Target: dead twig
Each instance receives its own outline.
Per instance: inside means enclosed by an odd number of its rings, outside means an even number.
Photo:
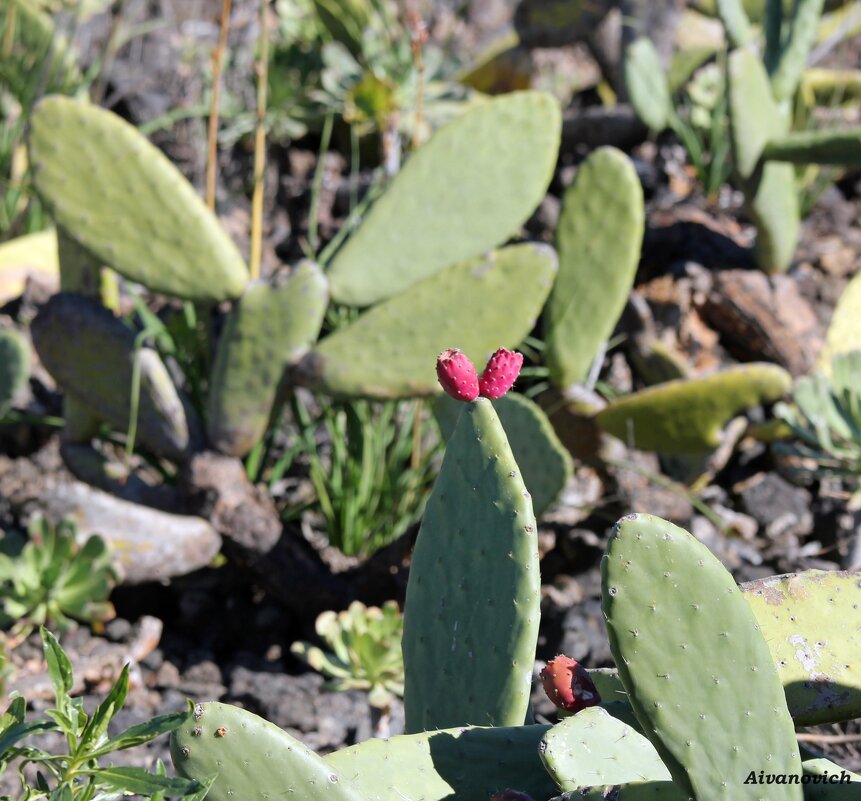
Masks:
[[[208,125],[208,153],[207,160],[205,197],[207,205],[211,210],[215,209],[217,163],[217,142],[221,75],[224,56],[227,46],[231,8],[231,0],[223,0],[222,10],[219,22],[220,28],[218,42],[212,53],[212,90],[210,110]]]

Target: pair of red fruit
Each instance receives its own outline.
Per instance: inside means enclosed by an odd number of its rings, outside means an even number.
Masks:
[[[442,352],[437,361],[437,373],[440,384],[449,395],[457,400],[466,402],[475,400],[479,396],[491,399],[497,399],[503,396],[513,385],[519,375],[523,362],[523,355],[500,347],[490,358],[480,378],[474,366],[465,353],[458,349],[449,349]]]

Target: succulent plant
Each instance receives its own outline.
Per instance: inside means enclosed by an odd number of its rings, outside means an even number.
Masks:
[[[335,691],[343,691],[355,689],[368,691],[370,705],[380,708],[387,707],[394,696],[403,696],[404,671],[401,644],[403,629],[403,617],[396,602],[390,600],[381,607],[368,607],[358,601],[353,601],[345,612],[326,611],[318,616],[315,626],[318,636],[331,648],[330,652],[303,641],[292,643],[291,652],[313,668],[329,678],[328,688]]]

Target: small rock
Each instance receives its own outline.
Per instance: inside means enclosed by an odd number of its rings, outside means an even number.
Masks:
[[[807,489],[792,484],[775,472],[760,472],[733,487],[734,493],[739,496],[743,510],[764,527],[770,540],[785,535],[799,537],[807,537],[813,530],[813,517],[811,511],[812,495]]]

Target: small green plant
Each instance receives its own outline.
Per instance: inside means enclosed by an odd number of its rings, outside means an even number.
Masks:
[[[781,452],[812,460],[821,474],[837,476],[846,480],[857,489],[861,480],[861,351],[853,351],[835,356],[831,363],[830,375],[821,372],[801,378],[795,383],[792,404],[779,404],[775,409],[776,415],[789,425],[795,438],[793,443],[777,443],[775,447]]]
[[[17,769],[21,785],[21,799],[59,801],[106,801],[130,795],[161,801],[166,798],[183,798],[189,801],[201,801],[208,791],[211,779],[199,781],[168,777],[163,764],[159,761],[155,774],[139,767],[124,767],[100,764],[105,758],[116,752],[141,745],[163,734],[176,730],[189,716],[188,712],[164,714],[132,727],[115,736],[108,735],[108,726],[123,706],[129,689],[129,669],[125,666],[107,696],[89,716],[85,710],[82,698],[72,698],[73,674],[71,662],[53,635],[42,627],[43,648],[48,672],[55,692],[55,705],[46,711],[46,718],[28,721],[24,697],[15,696],[6,712],[0,719],[0,775],[13,768]],[[66,754],[49,752],[32,743],[33,737],[57,732],[64,736]],[[28,781],[25,770],[30,765],[37,769],[35,787]]]
[[[74,620],[93,623],[108,620],[115,614],[108,597],[116,581],[116,577],[106,543],[94,534],[79,548],[75,541],[75,524],[67,520],[54,526],[40,517],[29,528],[30,540],[16,549],[12,538],[7,536],[0,542],[7,545],[6,553],[0,552],[0,627],[12,626],[13,637],[24,636],[36,626],[51,625],[62,631],[68,629]]]
[[[315,624],[316,633],[332,650],[327,651],[303,641],[292,643],[291,652],[313,668],[329,678],[327,688],[335,691],[368,690],[371,707],[387,708],[395,696],[402,697],[404,688],[404,672],[401,642],[403,631],[403,618],[396,601],[386,602],[381,608],[369,607],[358,601],[354,602],[343,612],[326,611],[319,615]]]
[[[302,455],[308,462],[309,474],[325,524],[330,544],[348,555],[366,556],[396,539],[420,518],[435,475],[436,457],[440,447],[432,417],[423,401],[385,401],[346,400],[320,403],[319,414],[313,416],[300,395],[295,395],[291,403],[298,432],[296,447],[273,470],[274,477],[280,477],[294,456]],[[325,436],[328,454],[324,458],[317,438],[322,432]],[[303,510],[292,509],[287,516],[295,516]]]

